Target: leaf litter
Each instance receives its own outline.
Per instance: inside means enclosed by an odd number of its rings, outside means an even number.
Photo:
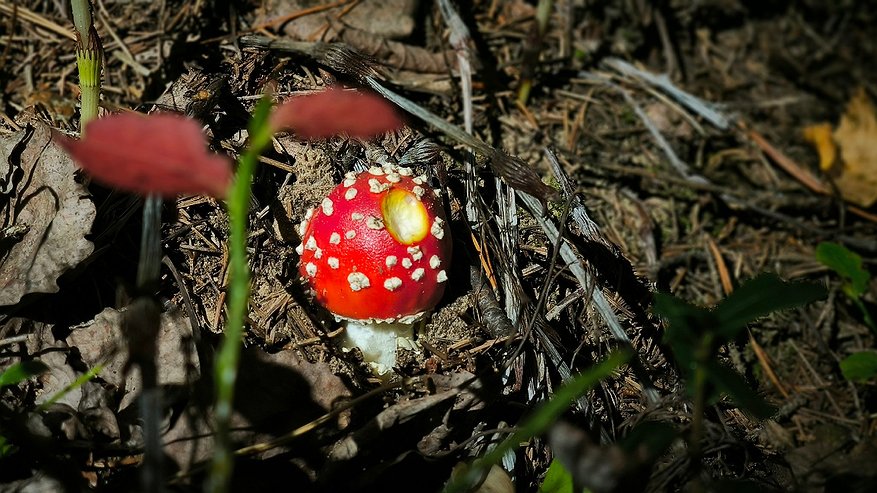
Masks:
[[[58,291],[57,279],[66,272],[78,266],[92,253],[93,245],[87,238],[95,216],[95,206],[88,197],[88,190],[77,178],[76,167],[68,155],[53,140],[53,130],[34,118],[17,132],[0,135],[0,211],[4,236],[0,241],[0,306],[15,305],[26,295],[36,293],[53,293]],[[18,231],[10,235],[9,228],[14,228]]]

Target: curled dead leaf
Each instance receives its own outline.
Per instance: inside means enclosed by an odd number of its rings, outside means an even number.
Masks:
[[[866,208],[877,202],[877,115],[873,104],[864,89],[859,89],[850,100],[833,134],[828,124],[813,125],[805,128],[805,138],[815,146],[820,157],[820,168],[832,174],[838,190],[845,200]]]
[[[56,281],[61,274],[76,266],[91,254],[94,247],[85,237],[90,231],[95,217],[95,207],[89,198],[87,189],[74,180],[76,168],[71,159],[53,142],[51,129],[35,120],[16,133],[0,136],[0,230],[0,306],[15,304],[26,294],[58,292]]]

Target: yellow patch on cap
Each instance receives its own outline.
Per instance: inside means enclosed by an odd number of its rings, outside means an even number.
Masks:
[[[420,241],[429,233],[429,218],[426,208],[416,195],[406,190],[399,188],[392,188],[383,199],[381,206],[384,223],[387,230],[395,240],[402,244],[409,245]]]

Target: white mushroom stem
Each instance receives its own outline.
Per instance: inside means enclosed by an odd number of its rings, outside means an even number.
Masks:
[[[419,349],[414,341],[414,324],[396,323],[368,323],[364,321],[348,320],[346,324],[346,328],[341,344],[348,348],[358,347],[363,355],[363,359],[371,365],[377,374],[385,374],[391,371],[396,365],[397,348],[415,350]]]

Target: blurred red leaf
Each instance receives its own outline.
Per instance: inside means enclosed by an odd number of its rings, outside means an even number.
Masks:
[[[78,140],[62,138],[58,141],[82,168],[97,181],[109,186],[144,195],[154,193],[167,197],[183,194],[203,194],[224,198],[233,177],[229,159],[207,151],[206,141],[199,124],[192,119],[170,114],[141,115],[134,112],[107,116],[93,121],[86,126],[84,139]]]
[[[310,139],[325,138],[340,134],[366,138],[399,128],[403,123],[392,105],[377,95],[335,88],[331,88],[321,92],[309,95],[292,97],[276,108],[271,117],[271,127],[277,131],[287,129],[292,130],[299,138]]]

